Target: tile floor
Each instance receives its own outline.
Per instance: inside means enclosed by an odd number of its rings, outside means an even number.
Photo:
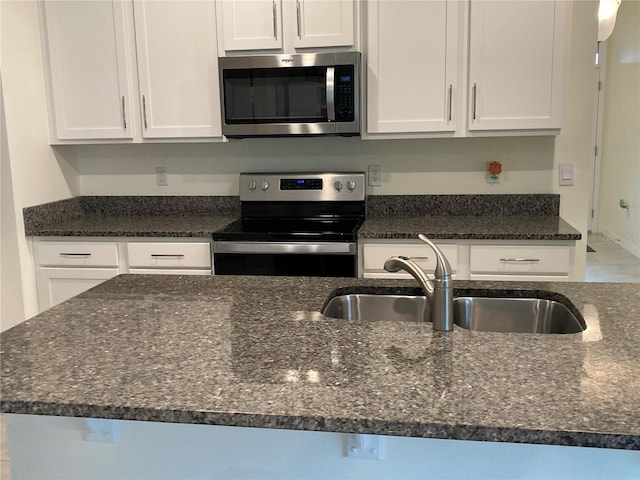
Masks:
[[[587,242],[596,252],[587,252],[586,265],[585,281],[590,282],[623,282],[640,283],[640,259],[629,252],[610,239],[601,234],[593,233],[589,233]]]
[[[588,244],[596,251],[587,253],[585,282],[625,282],[640,283],[640,258],[636,257],[611,240],[601,234],[590,234],[588,236]],[[0,429],[1,433],[0,444],[0,480],[10,480],[10,466],[5,437],[4,418],[0,414]]]

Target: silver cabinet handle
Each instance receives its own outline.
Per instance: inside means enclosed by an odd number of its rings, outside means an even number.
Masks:
[[[474,82],[474,84],[472,88],[472,119],[476,121],[476,102],[477,90],[477,86]]]
[[[452,120],[452,91],[453,87],[450,83],[448,90],[448,114],[447,112],[448,121],[451,122]]]
[[[274,0],[272,3],[273,24],[273,29],[274,39],[277,40],[277,10],[276,1]]]
[[[184,258],[184,254],[151,254],[151,257],[156,258],[180,258],[178,259]]]
[[[144,128],[147,129],[148,125],[147,123],[146,104],[146,99],[144,94],[142,97],[143,115]]]
[[[326,76],[326,93],[327,111],[327,115],[328,121],[335,121],[335,67],[327,67]]]
[[[126,114],[125,105],[125,98],[126,97],[122,96],[122,111],[123,127],[125,131],[127,128]]]
[[[62,257],[89,257],[93,254],[89,253],[75,253],[61,252],[59,255]]]
[[[540,262],[540,258],[500,258],[501,263],[502,262],[533,262],[535,263]]]
[[[296,0],[296,5],[297,25],[297,35],[300,40],[301,37],[301,17],[300,4],[299,0]]]

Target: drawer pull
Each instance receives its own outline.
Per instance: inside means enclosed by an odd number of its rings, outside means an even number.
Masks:
[[[151,254],[151,257],[156,258],[184,258],[184,255],[182,254]]]
[[[89,257],[93,254],[89,253],[73,253],[61,252],[59,255],[62,257]]]
[[[535,263],[540,262],[540,258],[501,258],[500,261],[503,262],[533,262]]]

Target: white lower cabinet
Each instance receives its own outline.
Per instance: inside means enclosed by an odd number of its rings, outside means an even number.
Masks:
[[[403,271],[392,273],[384,270],[384,264],[387,259],[393,256],[402,256],[411,257],[423,270],[432,275],[436,266],[435,257],[431,249],[422,242],[414,243],[403,241],[404,242],[384,243],[367,243],[362,246],[362,258],[363,272],[362,277],[367,278],[412,278],[411,275]],[[438,246],[443,252],[450,264],[455,278],[457,273],[458,263],[458,247],[456,243],[448,244],[438,243]]]
[[[470,279],[488,280],[505,279],[513,280],[522,278],[528,280],[557,280],[568,279],[571,270],[572,256],[572,249],[568,246],[524,246],[502,245],[470,245]]]
[[[168,239],[115,239],[108,241],[86,237],[72,241],[61,241],[51,238],[35,239],[34,246],[39,310],[43,311],[91,288],[121,273],[142,274],[205,275],[212,275],[211,242],[207,239],[166,240]]]
[[[119,274],[119,256],[116,242],[102,242],[36,241],[34,250],[37,269],[37,284],[38,302],[40,311],[50,308]]]
[[[454,273],[453,278],[461,280],[559,281],[569,281],[572,274],[575,258],[575,241],[526,241],[434,240],[447,258]],[[412,278],[405,272],[390,273],[383,269],[384,262],[391,256],[409,256],[429,274],[433,275],[435,267],[434,255],[428,246],[418,241],[398,240],[370,240],[361,243],[360,278]]]
[[[207,242],[188,243],[180,242],[130,242],[126,245],[129,273],[174,274],[193,274],[212,275],[211,243]]]

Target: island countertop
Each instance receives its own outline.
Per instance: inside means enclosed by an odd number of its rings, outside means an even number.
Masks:
[[[414,281],[344,278],[120,275],[1,334],[2,371],[0,404],[2,412],[290,429],[454,439],[587,446],[640,450],[640,284],[485,282],[455,281],[456,292],[481,294],[487,289],[499,289],[499,295],[524,295],[532,291],[557,292],[567,297],[584,316],[599,323],[599,332],[557,335],[474,332],[455,327],[451,333],[434,333],[429,323],[347,321],[327,318],[319,313],[325,299],[339,288],[373,289],[388,288],[416,292]]]

